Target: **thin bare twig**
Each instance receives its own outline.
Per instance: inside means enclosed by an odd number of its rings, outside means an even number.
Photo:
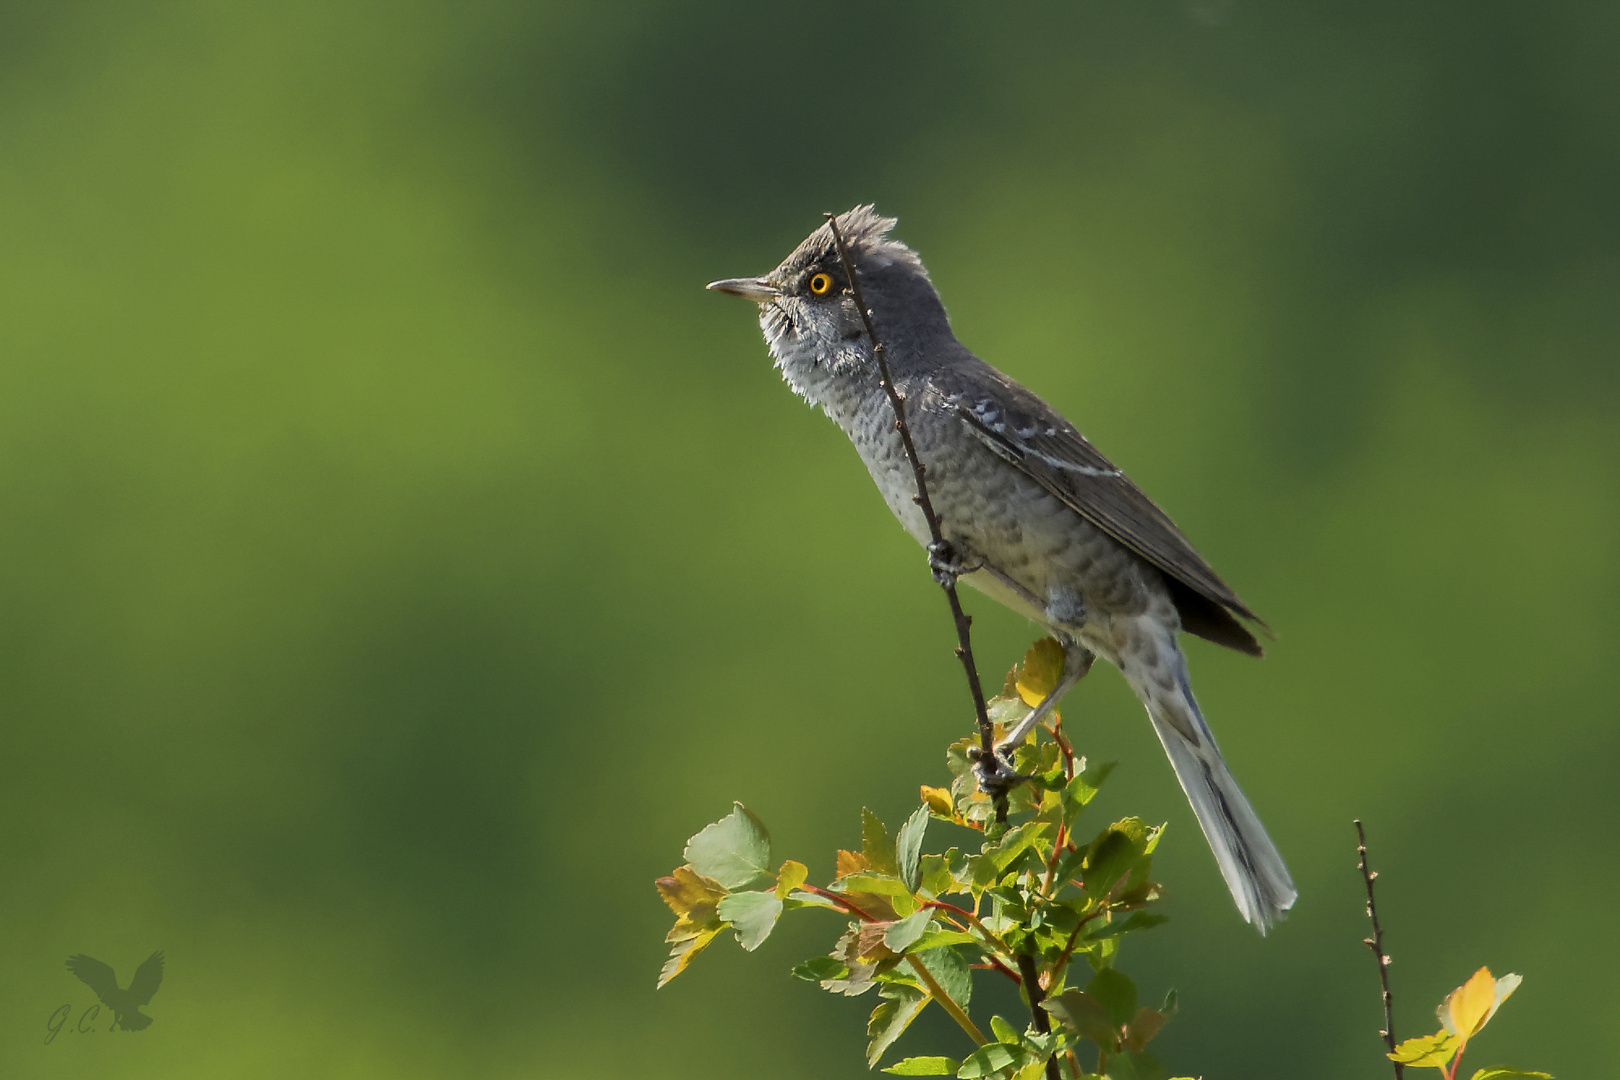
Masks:
[[[876,335],[850,255],[833,213],[825,213],[826,218],[867,335],[872,343],[882,385],[896,416],[895,426],[916,479],[917,493],[913,498],[925,517],[935,550],[948,548],[938,516],[929,497],[925,478],[926,466],[920,461],[905,417],[904,398],[895,386],[886,361],[883,344]],[[950,607],[958,639],[955,653],[962,663],[969,685],[980,735],[982,753],[994,762],[994,732],[972,650],[970,636],[971,619],[962,608],[953,578],[940,582]],[[992,792],[999,824],[1007,821],[1007,797],[1005,791]]]
[[[1385,1024],[1381,1033],[1391,1054],[1396,1051],[1397,1041],[1393,1030],[1392,1011],[1392,997],[1388,977],[1389,956],[1384,952],[1381,927],[1376,909],[1374,894],[1374,880],[1378,875],[1369,868],[1364,828],[1361,821],[1357,818],[1354,823],[1358,836],[1358,851],[1359,868],[1364,880],[1367,897],[1367,912],[1373,926],[1373,937],[1363,940],[1377,958],[1381,985]],[[1403,1065],[1397,1061],[1392,1061],[1396,1080],[1403,1080]]]

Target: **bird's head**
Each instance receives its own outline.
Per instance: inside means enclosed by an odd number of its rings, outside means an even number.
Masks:
[[[861,315],[830,225],[825,222],[801,242],[776,269],[763,276],[714,281],[707,288],[756,302],[760,307],[760,322],[772,354],[796,388],[795,368],[806,364],[836,373],[862,366],[870,354]],[[945,311],[918,256],[908,246],[887,236],[897,220],[880,216],[869,204],[839,215],[836,220],[879,338],[891,358],[920,347],[940,332],[949,333]]]

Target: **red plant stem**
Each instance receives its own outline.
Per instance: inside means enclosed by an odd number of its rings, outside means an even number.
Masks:
[[[1074,779],[1074,756],[1071,744],[1063,735],[1061,729],[1061,719],[1054,723],[1052,730],[1053,737],[1064,757],[1065,769],[1065,778],[1068,782]]]
[[[1020,975],[995,956],[989,956],[989,963],[982,965],[974,965],[989,970],[996,970],[1009,978],[1017,985],[1022,985],[1022,979]]]
[[[999,937],[985,927],[975,914],[962,908],[944,901],[933,900],[924,902],[923,906],[944,911],[968,923],[984,935],[986,939],[998,949],[1010,956],[1015,954]]]
[[[803,890],[829,899],[842,906],[851,913],[868,922],[876,922],[881,921],[854,904],[841,895],[811,884],[805,883],[798,887]]]
[[[1064,950],[1055,964],[1050,969],[1054,974],[1062,970],[1069,961],[1079,937],[1086,924],[1100,915],[1107,909],[1100,906],[1096,911],[1082,918],[1069,938]]]
[[[1051,897],[1053,888],[1053,879],[1057,862],[1067,847],[1066,825],[1060,822],[1050,858],[1047,863],[1046,874],[1042,889],[1042,895]]]

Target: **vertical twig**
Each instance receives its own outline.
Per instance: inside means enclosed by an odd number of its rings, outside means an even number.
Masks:
[[[1384,1038],[1390,1053],[1395,1053],[1397,1042],[1393,1029],[1392,1012],[1392,998],[1387,971],[1391,959],[1383,950],[1381,925],[1377,914],[1374,893],[1374,880],[1378,875],[1369,868],[1364,828],[1361,821],[1357,818],[1354,823],[1358,836],[1358,851],[1359,867],[1364,880],[1367,897],[1367,912],[1373,926],[1373,937],[1364,939],[1364,943],[1372,950],[1377,959],[1381,986],[1385,1022],[1384,1028],[1380,1033]],[[1392,1061],[1396,1080],[1403,1080],[1403,1065],[1399,1062]]]
[[[1039,976],[1034,957],[1027,954],[1019,953],[1018,960],[1023,981],[1022,985],[1028,997],[1033,1019],[1033,1024],[1037,1031],[1044,1035],[1050,1032],[1050,1024],[1047,1015],[1040,1005],[1046,995],[1039,982]],[[1047,1059],[1045,1066],[1047,1080],[1062,1080],[1056,1054]]]
[[[869,310],[864,302],[854,265],[833,214],[825,213],[826,218],[867,335],[872,343],[881,383],[896,416],[895,427],[900,436],[905,454],[915,476],[917,494],[912,498],[924,514],[936,550],[947,546],[938,516],[929,497],[925,477],[926,466],[920,461],[905,417],[904,398],[898,391],[889,372],[883,345],[875,333]],[[970,634],[971,619],[961,606],[953,578],[940,582],[950,607],[958,639],[955,655],[960,659],[968,681],[980,734],[982,753],[994,760],[994,733],[971,647]],[[1003,791],[993,794],[998,822],[1005,823],[1007,816],[1007,796]]]

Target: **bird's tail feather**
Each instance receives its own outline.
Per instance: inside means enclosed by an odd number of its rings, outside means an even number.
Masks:
[[[1146,705],[1155,730],[1218,863],[1241,915],[1263,933],[1294,904],[1297,893],[1281,855],[1227,766],[1191,691],[1184,660],[1170,632],[1158,636],[1153,653],[1157,670],[1143,670],[1125,657],[1122,670]]]

